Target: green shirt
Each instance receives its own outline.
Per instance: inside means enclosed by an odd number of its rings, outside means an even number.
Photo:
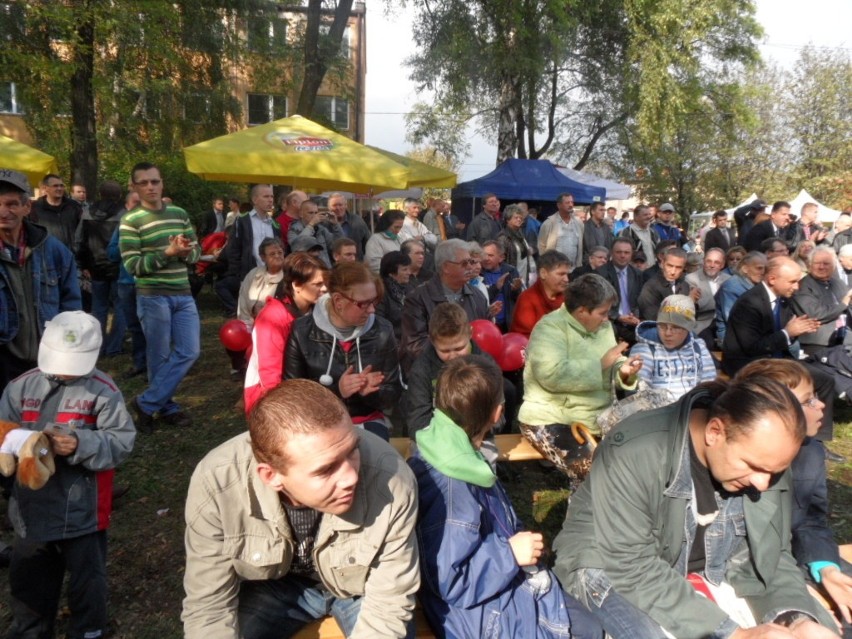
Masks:
[[[165,206],[161,211],[153,211],[139,207],[127,213],[122,217],[119,234],[119,244],[122,260],[127,271],[136,279],[137,291],[139,295],[187,295],[191,292],[188,278],[187,265],[198,261],[201,250],[197,243],[197,236],[186,212],[179,207]],[[169,245],[169,237],[182,234],[195,244],[187,257],[167,257],[165,251]]]

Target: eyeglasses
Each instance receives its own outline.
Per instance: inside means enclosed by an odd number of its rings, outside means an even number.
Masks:
[[[463,267],[469,267],[474,266],[478,261],[474,259],[465,259],[458,261],[448,261],[448,263],[457,265],[461,265]]]
[[[146,180],[134,181],[134,184],[140,186],[146,186],[150,185],[152,186],[156,186],[162,183],[162,179],[149,179],[151,180]]]
[[[56,184],[50,184],[46,186],[49,188],[63,188],[65,187],[64,183],[58,183]]]
[[[365,310],[371,307],[375,307],[381,299],[377,297],[369,300],[358,301],[342,293],[339,293],[342,297],[350,302],[356,306],[361,310]]]
[[[817,396],[813,396],[807,400],[801,401],[802,406],[805,406],[811,408],[815,408],[822,402]]]

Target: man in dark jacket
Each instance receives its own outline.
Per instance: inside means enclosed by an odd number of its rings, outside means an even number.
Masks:
[[[722,209],[715,212],[713,215],[714,228],[710,229],[705,236],[703,247],[705,254],[709,249],[718,248],[722,250],[726,253],[731,247],[736,245],[737,237],[735,230],[728,226],[728,218],[726,210]]]
[[[583,263],[588,264],[590,254],[595,247],[603,247],[609,250],[612,246],[614,238],[612,230],[605,221],[606,210],[603,202],[597,202],[589,205],[589,217],[584,223],[583,250]],[[577,273],[576,270],[571,273]]]
[[[237,218],[229,230],[230,234],[225,250],[228,267],[227,275],[216,282],[215,291],[223,304],[226,316],[236,316],[238,294],[241,283],[250,270],[262,264],[258,251],[261,242],[268,237],[282,239],[278,223],[273,220],[269,214],[274,205],[273,188],[268,185],[255,185],[252,189],[251,194],[253,209],[245,215]]]
[[[65,184],[60,176],[53,174],[47,174],[42,181],[41,186],[45,194],[33,202],[29,220],[46,228],[49,234],[55,237],[69,249],[73,251],[75,234],[82,214],[82,208],[76,201],[66,195]]]
[[[787,228],[785,235],[788,244],[793,250],[802,240],[811,240],[817,245],[826,242],[828,235],[828,230],[818,223],[818,204],[811,202],[803,204],[799,220],[790,224]]]
[[[672,246],[663,257],[659,274],[646,282],[643,287],[638,298],[639,316],[641,320],[654,320],[659,312],[660,305],[664,299],[670,295],[688,295],[696,302],[700,296],[698,289],[690,289],[684,278],[684,272],[687,256],[685,250]]]
[[[458,239],[442,241],[436,246],[435,257],[436,276],[416,289],[405,298],[402,317],[402,339],[400,343],[400,362],[403,372],[407,373],[415,358],[420,354],[428,339],[428,325],[432,312],[438,304],[449,301],[459,304],[467,313],[469,321],[480,319],[489,319],[488,303],[483,294],[469,285],[468,281],[472,275],[475,262],[471,257],[467,243]]]
[[[474,217],[467,229],[466,240],[473,241],[479,243],[481,247],[487,240],[495,240],[502,229],[500,210],[500,201],[495,194],[487,194],[482,197],[483,210]]]
[[[618,341],[625,341],[632,345],[636,342],[635,330],[640,321],[638,301],[643,285],[642,273],[631,265],[633,254],[633,244],[628,238],[617,238],[613,243],[611,261],[595,271],[607,280],[614,287],[619,299],[610,307],[609,317]]]
[[[0,168],[0,392],[12,380],[28,370],[36,367],[39,342],[46,322],[65,310],[81,310],[82,306],[76,266],[72,253],[60,240],[48,234],[46,229],[25,219],[30,212],[29,185],[26,176],[19,172]]]
[[[121,187],[116,181],[106,181],[101,184],[99,191],[99,201],[82,214],[75,238],[75,248],[78,264],[84,275],[88,275],[91,280],[92,292],[92,314],[99,320],[104,336],[102,347],[102,355],[111,356],[121,354],[126,326],[125,318],[117,305],[119,265],[109,260],[107,253],[107,248],[125,210],[123,204]],[[113,306],[113,322],[107,335],[109,307]]]
[[[347,210],[345,197],[338,193],[334,193],[328,199],[328,207],[330,212],[337,221],[344,235],[355,242],[356,246],[357,260],[362,262],[367,241],[371,234],[369,229],[361,217]]]
[[[224,210],[224,198],[217,197],[212,200],[212,209],[204,213],[202,222],[199,229],[199,240],[213,233],[224,231],[225,229],[226,214]]]
[[[775,257],[768,262],[764,281],[744,293],[734,304],[729,315],[723,347],[722,370],[731,377],[749,362],[763,357],[797,357],[800,348],[797,340],[799,336],[818,332],[821,321],[804,315],[796,316],[790,307],[789,300],[798,289],[802,270],[795,261],[787,257]],[[822,442],[832,439],[833,422],[834,382],[831,375],[826,374],[811,364],[803,362],[813,378],[815,391],[825,406],[823,424],[817,436]]]
[[[778,201],[773,204],[770,219],[755,225],[744,237],[741,233],[740,237],[743,238],[744,246],[748,251],[760,251],[762,242],[769,238],[776,237],[786,241],[787,228],[790,223],[790,203],[783,201]]]

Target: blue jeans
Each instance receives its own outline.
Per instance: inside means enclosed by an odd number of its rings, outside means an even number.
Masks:
[[[117,300],[117,290],[118,286],[116,280],[106,281],[91,280],[92,292],[92,315],[98,319],[102,327],[103,343],[100,354],[109,356],[121,354],[123,350],[123,343],[126,326],[124,315]],[[107,323],[110,306],[112,306],[114,311],[112,327],[107,332]]]
[[[117,288],[118,302],[125,320],[127,328],[131,335],[132,343],[132,358],[134,371],[147,369],[146,340],[138,314],[135,284],[118,283]]]
[[[634,606],[622,596],[614,591],[611,584],[603,571],[599,569],[581,569],[581,576],[579,580],[581,591],[572,593],[594,615],[612,639],[667,639],[663,629],[648,615]]]
[[[350,636],[354,627],[361,609],[361,598],[337,599],[320,584],[293,575],[289,575],[281,579],[264,581],[246,581],[241,584],[240,589],[238,614],[240,635],[246,639],[284,639],[293,635],[310,622],[329,615],[333,616],[345,636]],[[409,624],[407,637],[414,637],[414,621]]]
[[[140,408],[149,415],[158,413],[163,416],[178,412],[180,408],[172,399],[177,387],[200,355],[200,320],[195,302],[191,295],[165,296],[137,295],[138,313],[146,339],[149,386],[137,399]]]

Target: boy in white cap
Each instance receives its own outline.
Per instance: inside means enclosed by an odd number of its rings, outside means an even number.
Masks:
[[[95,368],[102,341],[99,321],[80,310],[60,313],[47,323],[38,348],[38,366],[10,382],[0,399],[0,419],[19,424],[24,429],[45,431],[55,456],[56,472],[42,489],[32,491],[17,483],[12,486],[8,513],[16,532],[9,573],[13,621],[7,638],[54,637],[54,626],[65,569],[69,572],[68,600],[71,616],[66,636],[70,639],[96,639],[105,635],[107,622],[106,534],[111,508],[113,471],[132,451],[136,431],[121,394],[111,377]]]
[[[641,354],[644,364],[639,373],[640,379],[653,388],[670,390],[674,401],[702,382],[714,380],[716,376],[714,361],[704,341],[695,337],[695,306],[691,297],[684,295],[670,295],[662,301],[656,321],[642,321],[636,329],[637,343],[630,349],[630,356]]]

